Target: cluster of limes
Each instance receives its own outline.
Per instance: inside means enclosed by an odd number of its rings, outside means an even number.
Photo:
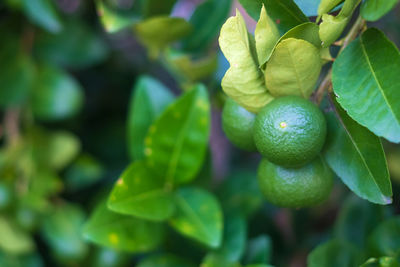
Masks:
[[[319,154],[325,142],[327,130],[326,120],[319,108],[310,101],[297,96],[286,96],[275,99],[269,103],[257,114],[251,113],[239,105],[232,99],[228,98],[223,109],[222,118],[223,130],[230,141],[239,148],[250,151],[258,151],[263,157],[258,169],[258,179],[261,190],[268,201],[279,206],[296,208],[314,205],[322,202],[328,198],[333,185],[333,174]]]

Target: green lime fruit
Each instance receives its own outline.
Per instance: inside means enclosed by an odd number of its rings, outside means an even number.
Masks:
[[[321,157],[316,157],[313,161],[302,167],[298,168],[288,168],[277,165],[264,158],[261,162],[258,169],[258,180],[260,188],[267,200],[273,204],[282,207],[298,208],[316,205],[321,203],[326,200],[329,196],[333,186],[333,173],[322,159]]]
[[[248,151],[256,151],[256,148],[253,137],[253,129],[255,121],[256,115],[248,111],[242,107],[229,97],[224,106],[222,113],[222,127],[225,134],[230,141],[236,146],[241,149]]]
[[[283,166],[292,167],[299,167],[313,160],[321,150],[325,142],[327,130],[327,124],[324,116],[317,106],[307,100],[297,96],[286,96],[274,100],[265,106],[256,117],[254,128],[254,139],[257,149],[261,154],[272,162]]]

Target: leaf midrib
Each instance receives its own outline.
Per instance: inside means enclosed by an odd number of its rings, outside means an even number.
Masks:
[[[378,88],[381,93],[382,97],[383,97],[385,102],[393,116],[397,121],[398,125],[400,124],[400,120],[396,115],[393,110],[392,107],[388,101],[388,100],[383,90],[383,88],[378,79],[375,73],[375,72],[374,68],[373,68],[369,57],[367,53],[361,37],[360,40],[361,47],[369,68],[377,85],[378,85]]]
[[[361,159],[369,174],[374,182],[374,183],[379,190],[383,196],[386,196],[381,190],[380,186],[378,185],[374,175],[372,174],[371,170],[368,165],[364,158],[362,153],[357,144],[353,138],[347,127],[343,121],[340,115],[336,109],[335,107],[335,112],[343,128],[347,134],[351,142],[355,148]]]
[[[206,226],[205,226],[200,218],[201,217],[198,217],[196,213],[192,208],[185,200],[183,197],[179,196],[177,196],[177,199],[179,203],[180,203],[182,208],[188,216],[188,217],[192,218],[194,222],[201,230],[207,238],[209,241],[209,239],[213,240],[213,237],[209,235],[209,233]],[[214,243],[213,241],[211,245]]]
[[[182,128],[178,135],[177,141],[175,146],[174,146],[172,154],[171,159],[168,164],[168,168],[166,174],[166,178],[167,184],[168,182],[171,187],[175,184],[174,178],[176,173],[176,170],[179,160],[180,153],[182,149],[184,141],[185,138],[184,138],[190,123],[194,112],[196,110],[195,105],[191,105],[190,111],[186,121],[184,123]],[[192,104],[194,104],[194,100]]]
[[[165,190],[161,189],[154,189],[156,190],[152,190],[140,193],[136,195],[130,196],[123,198],[123,200],[117,201],[118,199],[113,201],[114,203],[114,205],[121,205],[124,203],[129,202],[142,201],[146,199],[154,197],[158,195],[161,196],[165,195]]]

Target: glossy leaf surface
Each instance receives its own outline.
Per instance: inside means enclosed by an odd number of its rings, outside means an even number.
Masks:
[[[128,116],[127,129],[128,129],[127,136],[128,147],[131,158],[137,160],[144,158],[144,140],[150,126],[166,107],[168,105],[173,101],[174,97],[170,91],[163,84],[151,77],[147,76],[141,76],[135,84],[133,89],[133,93],[131,98]]]
[[[129,166],[123,173],[116,183],[110,195],[108,202],[108,206],[112,211],[154,221],[161,221],[166,219],[171,216],[174,210],[174,204],[172,194],[164,188],[164,180],[153,173],[147,167],[143,161],[136,161]]]
[[[383,204],[387,204],[391,203],[392,190],[388,171],[384,153],[380,140],[367,129],[360,125],[349,117],[343,109],[335,102],[336,115],[332,112],[327,114],[328,124],[328,135],[324,151],[326,161],[333,170],[351,190],[361,197],[374,203]]]
[[[182,96],[165,110],[149,129],[149,133],[145,139],[145,153],[147,162],[155,171],[159,176],[164,178],[169,189],[177,184],[187,183],[193,179],[199,170],[204,161],[208,140],[210,128],[210,106],[206,89],[203,85],[197,85]]]
[[[220,246],[222,240],[223,222],[221,207],[215,197],[208,192],[194,187],[189,187],[185,188],[180,188],[176,193],[176,201],[177,209],[170,221],[170,225],[177,231],[184,235],[212,248],[216,248]]]
[[[400,98],[400,56],[399,52],[393,43],[389,41],[381,31],[371,28],[364,32],[362,36],[350,44],[338,57],[333,65],[333,72],[332,76],[333,88],[339,103],[348,113],[353,119],[370,130],[377,135],[385,138],[392,142],[400,142],[400,105],[398,105]]]
[[[265,73],[265,79],[267,87],[273,96],[296,95],[307,99],[313,91],[321,70],[321,62],[319,50],[309,42],[299,39],[289,38],[282,41],[278,44],[266,66]]]
[[[161,224],[137,219],[131,216],[128,216],[115,213],[107,209],[105,202],[97,206],[89,220],[85,225],[83,230],[83,234],[85,238],[97,244],[119,250],[131,252],[145,252],[153,250],[161,243],[163,236],[163,227]]]
[[[361,14],[363,18],[369,21],[374,21],[378,20],[386,14],[395,7],[395,6],[398,2],[398,0],[367,0],[362,3],[361,8]]]

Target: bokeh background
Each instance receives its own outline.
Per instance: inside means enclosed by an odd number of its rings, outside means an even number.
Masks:
[[[130,161],[127,145],[127,117],[135,83],[144,74],[160,81],[177,96],[192,83],[201,82],[207,86],[212,100],[212,125],[208,163],[203,175],[208,187],[218,190],[220,185],[232,176],[255,177],[260,156],[235,149],[226,139],[221,128],[221,109],[224,99],[219,83],[229,65],[220,52],[216,38],[220,25],[215,23],[215,35],[206,46],[187,50],[180,41],[171,44],[174,53],[189,57],[193,65],[185,66],[189,74],[175,68],[170,58],[156,59],[129,26],[112,34],[107,32],[101,20],[101,13],[94,0],[51,0],[51,13],[45,6],[35,5],[37,1],[1,0],[0,5],[0,254],[0,266],[124,266],[133,266],[142,256],[118,252],[92,245],[81,238],[79,229],[89,215],[98,196],[108,191]],[[269,237],[273,248],[271,253],[272,261],[277,266],[305,266],[307,255],[315,244],[329,237],[344,201],[353,201],[364,207],[356,197],[348,198],[349,192],[337,178],[337,184],[327,204],[322,207],[297,211],[276,208],[265,202],[249,222],[248,237],[264,233]],[[400,146],[384,142],[394,189],[394,204],[378,212],[399,213],[400,171]],[[379,22],[368,24],[382,29],[391,40],[400,46],[400,4]],[[124,17],[139,21],[143,18],[132,13],[134,0],[108,0],[105,4]],[[178,0],[170,15],[189,19],[201,0]],[[176,251],[182,248],[181,253],[196,261],[204,255],[195,249],[191,251],[182,247],[192,247],[179,239],[166,245],[167,250]],[[61,92],[40,91],[31,99],[32,89],[45,85],[59,87]],[[78,95],[62,93],[64,87],[72,84],[81,91]],[[204,70],[198,72],[196,60],[209,59]],[[233,1],[228,13],[234,14],[236,8],[246,13],[237,1]],[[249,31],[254,31],[255,23],[249,16],[245,16]],[[31,186],[33,176],[40,177],[40,181]],[[24,229],[22,233],[17,232],[14,224]],[[213,20],[211,16],[203,20]]]

